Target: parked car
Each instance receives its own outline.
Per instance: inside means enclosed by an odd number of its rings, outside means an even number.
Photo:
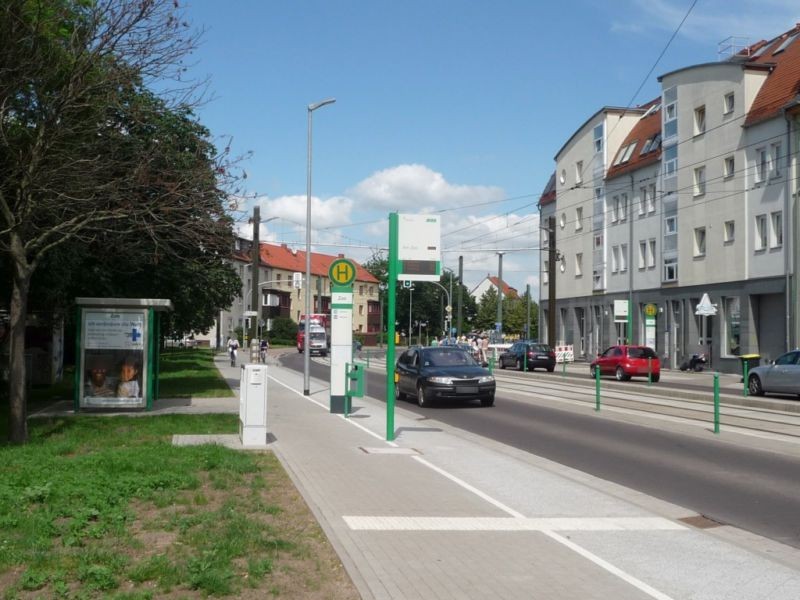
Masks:
[[[487,369],[476,362],[469,352],[456,346],[439,346],[437,347],[411,347],[400,356],[395,366],[395,398],[400,399],[410,396],[416,397],[419,407],[426,407],[441,399],[480,399],[481,406],[493,406],[496,387],[494,378]]]
[[[793,350],[780,356],[769,364],[752,368],[749,372],[747,385],[749,393],[753,395],[762,395],[766,393],[774,393],[800,395],[800,350]]]
[[[527,370],[535,370],[535,368],[544,368],[549,372],[554,372],[556,361],[556,357],[555,353],[549,345],[540,343],[524,341],[518,341],[505,351],[499,355],[499,366],[502,370],[508,367],[514,367],[521,371],[527,366]]]
[[[634,376],[647,377],[649,372],[654,383],[660,380],[660,361],[657,355],[651,348],[644,346],[614,345],[610,347],[597,357],[590,365],[591,377],[595,377],[596,369],[600,370],[600,375],[614,375],[618,381],[625,381]]]

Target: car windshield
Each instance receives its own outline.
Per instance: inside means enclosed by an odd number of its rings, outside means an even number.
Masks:
[[[424,359],[423,366],[474,366],[478,363],[465,351],[454,348],[441,348],[434,350],[427,350],[423,352]]]
[[[313,332],[313,330],[310,334],[310,338],[313,340],[325,340],[326,334],[323,332]]]
[[[645,359],[650,358],[654,359],[657,358],[656,354],[651,348],[647,347],[632,347],[628,349],[628,356],[631,358],[641,358]]]
[[[550,347],[548,345],[544,344],[531,344],[530,348],[534,352],[547,353],[550,351]]]

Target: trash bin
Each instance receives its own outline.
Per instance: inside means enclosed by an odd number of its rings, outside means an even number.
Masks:
[[[753,368],[759,366],[761,358],[759,354],[747,354],[739,356],[742,366],[743,382],[749,371]]]

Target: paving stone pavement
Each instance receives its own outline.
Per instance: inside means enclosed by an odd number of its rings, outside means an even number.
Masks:
[[[311,395],[303,396],[303,375],[281,367],[274,352],[268,360],[268,450],[275,452],[324,529],[363,599],[521,599],[796,600],[800,598],[800,551],[726,526],[703,531],[679,520],[696,516],[693,512],[430,419],[423,420],[398,405],[395,415],[396,440],[387,443],[385,403],[370,397],[355,399],[350,418],[329,413],[328,382],[311,378]],[[239,412],[239,398],[159,401],[153,412]],[[176,437],[175,443],[219,443],[241,449],[236,431],[220,437]],[[231,367],[223,354],[215,363],[232,388],[238,392],[240,369]]]

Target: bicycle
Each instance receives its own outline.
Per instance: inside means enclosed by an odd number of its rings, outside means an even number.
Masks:
[[[236,367],[236,349],[232,346],[229,351],[229,354],[231,362],[231,367]]]
[[[259,353],[260,361],[262,364],[266,364],[267,360],[267,349],[265,348],[261,348]]]

